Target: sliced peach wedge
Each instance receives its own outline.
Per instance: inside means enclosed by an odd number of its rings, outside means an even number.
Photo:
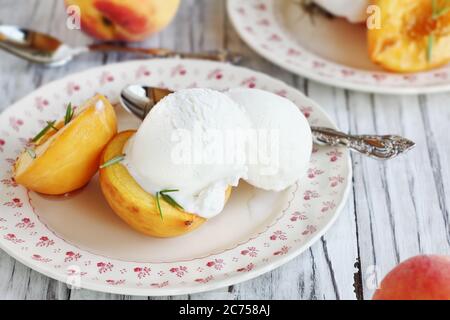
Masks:
[[[450,1],[446,0],[375,0],[371,2],[380,8],[381,17],[380,26],[368,29],[368,48],[370,57],[373,62],[388,70],[396,72],[413,72],[424,71],[444,65],[450,62]]]
[[[117,122],[114,109],[108,100],[103,95],[96,95],[74,110],[69,107],[63,120],[50,122],[33,140],[32,146],[24,150],[17,159],[14,165],[14,178],[16,182],[36,192],[51,195],[61,195],[78,189],[86,185],[98,169],[100,156],[104,147],[117,132]]]
[[[205,219],[195,214],[186,212],[159,198],[159,202],[160,210],[155,196],[145,191],[135,180],[130,174],[125,166],[119,162],[113,164],[100,169],[100,185],[103,193],[108,203],[118,216],[134,229],[149,236],[160,237],[172,237],[181,235],[194,230],[204,223]],[[116,135],[106,147],[101,158],[101,162],[105,164],[121,157],[126,142],[134,135],[135,131],[130,130],[122,132]],[[228,188],[226,192],[226,200],[230,196],[231,188]]]

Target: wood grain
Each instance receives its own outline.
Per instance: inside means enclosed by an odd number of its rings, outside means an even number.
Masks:
[[[173,297],[160,297],[156,299],[370,299],[379,280],[397,263],[411,256],[428,253],[450,254],[450,136],[447,131],[450,120],[450,94],[402,97],[365,94],[333,88],[300,78],[271,64],[254,53],[241,41],[228,20],[225,10],[225,0],[184,0],[176,18],[168,28],[140,45],[165,47],[185,51],[196,51],[226,48],[246,55],[243,65],[272,75],[299,89],[318,102],[331,116],[342,130],[354,133],[396,133],[404,135],[417,142],[417,148],[407,156],[388,162],[379,162],[353,154],[354,184],[348,202],[336,223],[324,237],[300,256],[276,270],[249,281],[211,292]],[[125,60],[131,57],[123,54],[93,54],[80,57],[68,65],[57,69],[47,69],[27,63],[0,51],[0,110],[41,85],[70,73],[87,69],[94,66]],[[71,290],[64,284],[30,270],[0,250],[0,299],[144,299],[148,298],[115,295],[85,290]],[[0,23],[13,24],[49,32],[73,45],[88,44],[91,40],[80,32],[66,29],[62,0],[33,0],[25,1],[5,0],[0,13]]]

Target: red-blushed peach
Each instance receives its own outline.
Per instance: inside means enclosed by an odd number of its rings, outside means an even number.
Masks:
[[[172,20],[176,13],[179,5],[180,0],[131,0],[127,1],[117,0],[65,0],[66,6],[77,5],[80,9],[80,18],[82,30],[94,37],[103,40],[111,41],[115,40],[126,41],[140,41],[161,30]]]
[[[380,288],[374,293],[373,300],[450,300],[450,256],[426,255],[422,255],[408,259],[397,266],[387,274],[381,283]]]

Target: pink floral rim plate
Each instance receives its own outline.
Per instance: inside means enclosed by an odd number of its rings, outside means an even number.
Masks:
[[[144,236],[132,230],[113,213],[102,196],[96,176],[84,189],[65,197],[47,197],[26,190],[11,179],[11,165],[28,140],[42,128],[46,121],[63,117],[67,102],[77,105],[97,92],[105,94],[113,102],[117,102],[120,89],[128,84],[139,82],[143,84],[168,87],[174,89],[199,86],[220,89],[240,86],[255,87],[275,92],[294,101],[313,125],[335,126],[320,107],[297,90],[269,76],[246,69],[225,64],[203,61],[168,59],[125,62],[96,68],[69,76],[41,87],[5,110],[0,117],[0,245],[3,250],[24,264],[50,277],[89,289],[114,293],[138,295],[176,295],[210,290],[248,280],[280,266],[303,252],[324,234],[337,217],[347,197],[351,182],[351,167],[347,150],[328,147],[318,147],[314,149],[308,175],[301,178],[299,183],[284,192],[276,193],[261,191],[242,183],[234,192],[224,212],[190,234],[172,239],[157,239]],[[139,122],[117,107],[120,129],[138,128]]]
[[[432,71],[412,74],[398,74],[386,72],[372,63],[368,57],[366,45],[366,30],[364,24],[356,25],[348,23],[345,19],[331,19],[317,14],[312,16],[305,13],[297,0],[228,0],[228,14],[238,33],[247,44],[258,53],[270,61],[296,74],[319,82],[338,87],[354,90],[378,93],[395,94],[407,94],[430,93],[450,90],[450,66],[443,67]]]

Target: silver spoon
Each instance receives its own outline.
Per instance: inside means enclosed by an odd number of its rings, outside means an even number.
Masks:
[[[0,48],[19,57],[29,61],[50,66],[60,66],[64,65],[70,61],[76,56],[84,53],[96,51],[105,52],[124,52],[147,55],[154,57],[174,57],[202,59],[226,62],[230,62],[236,64],[240,62],[242,57],[238,55],[225,50],[213,51],[198,53],[183,53],[161,48],[139,48],[122,46],[110,43],[105,43],[93,44],[82,47],[71,47],[63,43],[59,40],[47,34],[21,28],[14,26],[0,25]]]
[[[402,137],[395,135],[351,135],[329,128],[311,126],[314,142],[320,145],[340,146],[344,146],[359,153],[378,159],[391,159],[411,149],[415,146],[414,142]],[[130,85],[121,90],[120,101],[122,107],[132,114],[143,120],[154,105],[160,101],[164,97],[173,92],[167,89],[135,85]]]

